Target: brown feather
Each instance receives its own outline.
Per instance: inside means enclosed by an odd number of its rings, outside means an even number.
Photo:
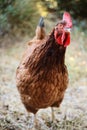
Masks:
[[[53,30],[50,36],[39,44],[40,45],[36,47],[30,55],[29,54],[28,50],[27,50],[25,55],[24,55],[22,60],[20,64],[17,69],[17,75],[16,73],[17,79],[17,86],[21,96],[22,101],[26,108],[29,112],[35,113],[41,108],[46,108],[50,106],[53,107],[59,107],[59,106],[63,99],[65,91],[67,87],[68,83],[68,74],[67,69],[65,65],[65,56],[66,48],[56,43],[54,37],[54,30]]]

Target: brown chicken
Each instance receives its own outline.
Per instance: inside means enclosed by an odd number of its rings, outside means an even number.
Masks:
[[[64,97],[64,94],[68,84],[68,75],[67,68],[65,64],[65,56],[66,48],[70,43],[70,34],[69,30],[72,26],[72,23],[70,14],[67,12],[65,12],[63,16],[63,20],[59,22],[58,23],[52,31],[48,38],[42,39],[39,38],[39,42],[38,43],[36,39],[36,42],[38,45],[33,51],[30,56],[28,51],[27,50],[20,64],[17,69],[16,80],[17,78],[17,87],[19,91],[21,98],[22,101],[24,105],[28,112],[32,112],[32,113],[36,114],[38,110],[42,108],[53,107],[59,107]],[[34,41],[35,43],[35,38]]]

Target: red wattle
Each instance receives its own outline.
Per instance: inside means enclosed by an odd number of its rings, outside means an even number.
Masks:
[[[62,45],[63,43],[63,41],[61,37],[62,37],[62,34],[58,36],[58,32],[56,31],[55,30],[54,35],[55,39],[58,44]]]
[[[58,36],[57,37],[57,32],[55,31],[54,35],[56,42],[60,45],[64,45],[64,47],[68,46],[70,43],[70,34],[68,33],[63,32],[63,34],[62,34]]]
[[[58,37],[56,40],[57,43],[61,45],[63,45],[62,36],[61,35],[59,36]]]
[[[65,39],[64,47],[68,46],[70,43],[70,34],[69,33],[65,35],[67,35],[66,41]]]

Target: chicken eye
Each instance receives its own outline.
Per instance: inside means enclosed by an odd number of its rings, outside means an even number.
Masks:
[[[55,30],[58,30],[58,27],[55,27]]]
[[[59,24],[59,27],[61,28],[65,27],[61,24]]]

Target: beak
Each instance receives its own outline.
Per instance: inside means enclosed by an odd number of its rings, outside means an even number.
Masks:
[[[66,30],[64,31],[70,33],[71,32],[71,28],[67,28],[63,29]]]

